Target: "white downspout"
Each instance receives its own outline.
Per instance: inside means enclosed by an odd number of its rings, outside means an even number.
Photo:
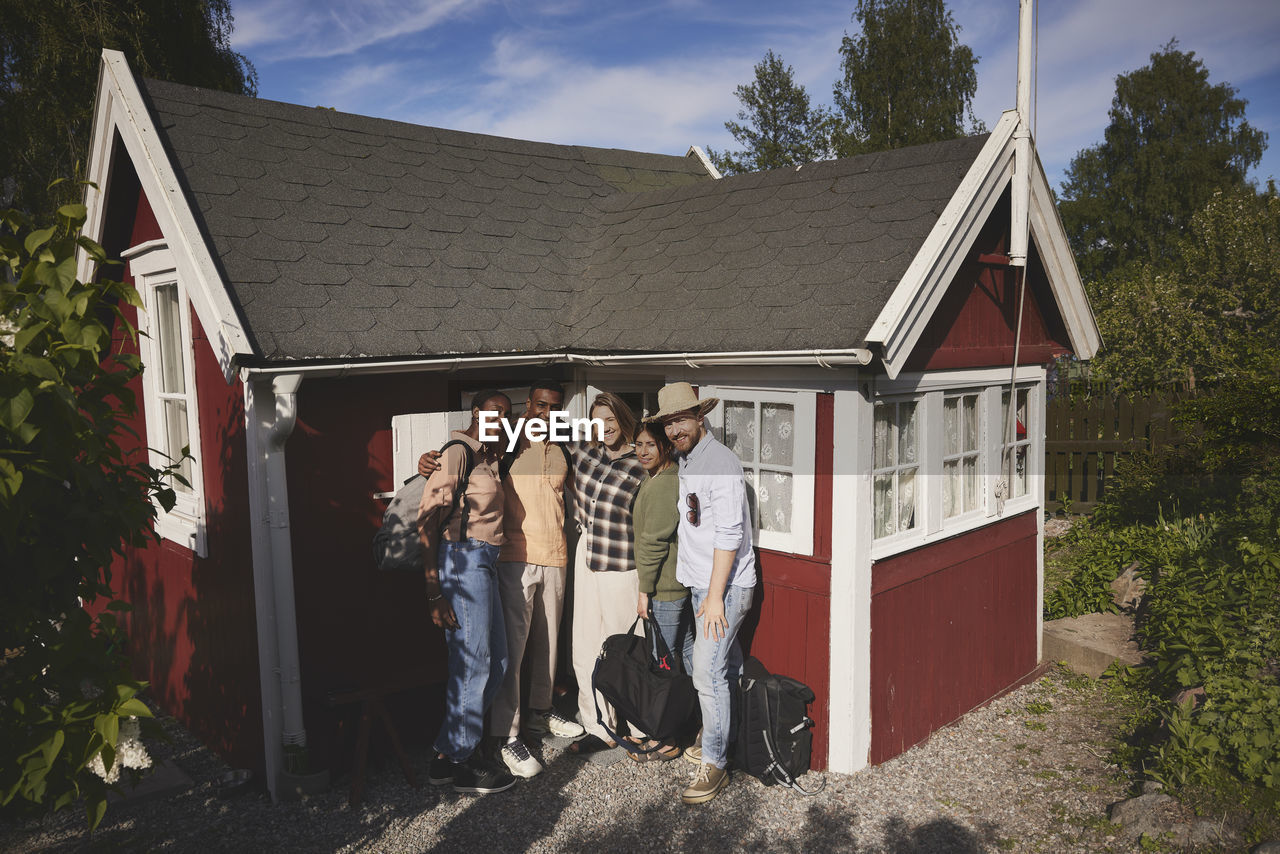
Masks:
[[[282,744],[306,747],[306,735],[303,722],[292,557],[291,531],[289,517],[286,460],[284,447],[296,424],[297,412],[297,393],[302,381],[301,374],[280,374],[271,381],[275,407],[275,420],[268,434],[266,452],[267,507],[270,531],[273,587],[276,610],[276,632],[279,660],[278,664],[282,707]]]
[[[303,727],[284,444],[296,424],[296,394],[302,379],[300,374],[261,377],[242,371],[241,377],[245,390],[246,434],[254,587],[266,784],[273,801],[277,796],[279,774],[284,768],[284,745],[289,744],[306,745]]]

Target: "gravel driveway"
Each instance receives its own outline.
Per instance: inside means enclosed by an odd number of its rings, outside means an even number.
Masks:
[[[897,759],[852,776],[811,773],[802,781],[811,786],[826,778],[825,791],[807,798],[736,773],[728,790],[711,804],[687,808],[678,799],[693,767],[682,761],[637,765],[626,760],[605,768],[546,749],[547,772],[505,793],[483,797],[457,795],[450,789],[410,788],[392,762],[372,767],[365,803],[353,810],[347,805],[344,779],[330,792],[296,804],[272,806],[263,793],[226,801],[215,796],[212,781],[226,767],[174,725],[175,742],[152,751],[170,758],[197,782],[193,789],[158,800],[114,806],[92,838],[83,828],[83,812],[73,811],[26,825],[0,824],[0,851],[383,851],[502,852],[726,851],[831,852],[1129,851],[1131,847],[1110,834],[1105,807],[1125,796],[1126,781],[1105,761],[1116,718],[1103,685],[1056,671],[978,710]],[[419,779],[426,779],[427,754],[411,754]]]

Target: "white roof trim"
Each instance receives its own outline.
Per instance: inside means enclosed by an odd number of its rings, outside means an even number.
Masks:
[[[722,178],[722,175],[700,146],[692,145],[686,153],[686,157],[696,157],[703,167],[713,179],[718,180]]]
[[[228,382],[235,376],[234,357],[253,355],[253,349],[233,305],[226,282],[222,278],[185,197],[127,61],[121,52],[103,49],[89,163],[89,179],[98,185],[98,189],[87,188],[86,201],[89,213],[84,232],[100,243],[104,228],[105,204],[111,177],[114,132],[118,131],[164,237],[173,249],[179,275]],[[82,277],[90,274],[90,261],[82,256],[80,270]]]
[[[1013,134],[1017,127],[1016,111],[1005,112],[867,334],[867,342],[880,344],[885,369],[891,380],[901,371],[976,238],[1013,175],[1014,163]],[[1041,256],[1052,291],[1062,312],[1073,351],[1081,358],[1090,358],[1098,349],[1100,340],[1088,301],[1038,157],[1032,179],[1030,230]]]

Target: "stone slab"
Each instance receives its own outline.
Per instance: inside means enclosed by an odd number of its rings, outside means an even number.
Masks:
[[[1141,664],[1142,655],[1133,636],[1133,616],[1126,614],[1098,613],[1044,622],[1043,627],[1043,658],[1047,661],[1064,661],[1073,669],[1097,679],[1115,660],[1127,665]]]
[[[155,764],[135,787],[126,782],[121,782],[117,787],[118,791],[113,791],[108,794],[108,802],[114,806],[138,803],[165,797],[190,789],[194,786],[194,781],[178,766],[164,760]]]

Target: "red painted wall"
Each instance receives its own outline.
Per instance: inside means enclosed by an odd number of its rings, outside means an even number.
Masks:
[[[150,682],[149,696],[235,766],[262,768],[262,735],[244,437],[243,391],[238,381],[228,385],[200,322],[192,311],[195,380],[203,454],[194,448],[203,478],[206,501],[208,557],[203,559],[167,540],[143,549],[132,549],[112,566],[112,585],[118,596],[134,606],[126,621],[135,675]],[[163,237],[145,197],[138,194],[129,246]],[[138,437],[122,441],[134,460],[146,462],[145,411],[141,380],[132,383],[141,410],[133,425]],[[120,351],[136,353],[138,349],[124,329],[116,328],[112,345]],[[136,326],[136,310],[126,306],[124,312]]]
[[[871,763],[884,762],[925,739],[931,733],[993,697],[1036,668],[1037,628],[1036,574],[1037,524],[1033,511],[872,564],[871,645],[872,723]]]
[[[1013,268],[995,262],[1007,253],[1009,221],[1008,196],[996,207],[940,303],[905,368],[911,371],[1012,365],[1019,291]],[[1029,254],[1026,295],[1023,312],[1019,364],[1044,364],[1070,351],[1067,335],[1034,244]]]
[[[756,591],[757,601],[744,631],[748,653],[758,658],[771,671],[799,679],[815,691],[816,699],[809,711],[815,722],[812,767],[826,768],[829,720],[831,531],[833,452],[833,395],[820,393],[817,397],[814,528],[814,557],[804,557],[762,549],[758,551],[761,582]]]

